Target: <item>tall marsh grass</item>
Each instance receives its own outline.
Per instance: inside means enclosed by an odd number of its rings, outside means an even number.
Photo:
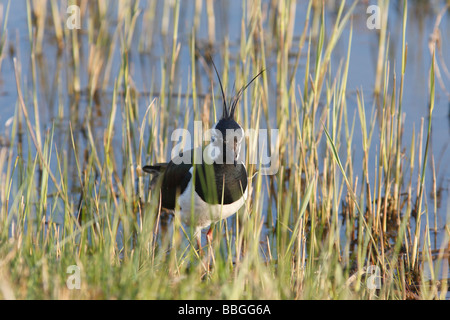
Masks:
[[[403,1],[402,61],[390,60],[389,33],[380,31],[373,100],[362,87],[353,92],[346,86],[352,61],[353,15],[366,7],[357,1],[310,1],[305,7],[296,1],[242,1],[240,26],[230,26],[240,32],[239,36],[221,35],[217,26],[225,20],[219,1],[118,1],[113,7],[105,0],[72,2],[80,6],[82,29],[66,28],[67,8],[57,0],[29,0],[25,2],[28,35],[29,48],[23,51],[8,27],[9,9],[15,2],[0,4],[0,68],[11,55],[14,74],[1,75],[16,83],[17,95],[14,115],[8,122],[5,135],[0,142],[0,297],[4,299],[430,299],[445,299],[448,289],[449,228],[448,220],[436,251],[430,241],[436,205],[427,201],[426,168],[434,158],[430,149],[436,78],[435,51],[429,69],[429,113],[420,125],[416,123],[410,140],[403,135],[406,124],[402,104],[408,46],[405,40],[409,4]],[[246,129],[278,128],[278,141],[267,142],[280,153],[278,174],[272,176],[254,175],[259,166],[248,166],[251,185],[248,203],[233,217],[214,226],[214,241],[199,255],[189,227],[183,226],[177,216],[170,217],[158,206],[159,192],[149,189],[149,178],[141,171],[143,164],[168,161],[172,145],[171,133],[174,128],[192,128],[193,120],[200,120],[208,129],[221,111],[221,97],[210,61],[212,57],[218,66],[228,96],[263,68],[267,71],[246,91],[238,109],[238,120]],[[81,289],[68,289],[68,267],[74,265],[80,269]],[[332,58],[343,33],[349,36],[340,65],[332,65]],[[53,79],[42,77],[48,64],[55,71]],[[303,8],[304,25],[297,25],[298,6]],[[138,59],[152,61],[146,70],[139,70]],[[56,62],[44,58],[52,43]],[[248,140],[247,162],[257,142]],[[355,149],[362,155],[362,164],[355,163]],[[372,289],[373,270],[380,285]],[[389,7],[389,1],[379,1],[381,7]],[[333,10],[334,19],[328,19],[327,10]]]

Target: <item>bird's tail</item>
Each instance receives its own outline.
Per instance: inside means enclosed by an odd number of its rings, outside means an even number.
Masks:
[[[151,174],[155,174],[159,175],[161,173],[165,170],[166,166],[163,165],[165,164],[158,164],[154,165],[147,165],[142,168],[144,172]]]
[[[150,188],[153,189],[155,188],[160,180],[160,178],[165,170],[167,166],[167,163],[157,163],[159,164],[151,165],[147,165],[142,168],[144,172],[154,175],[150,182]]]

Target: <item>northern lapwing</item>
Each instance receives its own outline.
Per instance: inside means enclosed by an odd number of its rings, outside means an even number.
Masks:
[[[245,165],[240,156],[241,146],[244,140],[244,130],[235,120],[235,113],[238,102],[243,92],[264,70],[259,73],[246,85],[241,88],[227,104],[225,95],[217,68],[212,61],[219,82],[223,100],[223,111],[220,120],[213,126],[209,144],[201,149],[203,157],[199,164],[197,159],[193,165],[195,149],[184,151],[167,163],[144,166],[143,171],[152,174],[157,174],[156,180],[160,190],[161,207],[178,215],[183,223],[194,228],[194,235],[197,240],[198,247],[201,251],[201,229],[211,226],[207,234],[208,243],[212,241],[212,224],[235,214],[245,203],[248,193],[248,179]],[[190,159],[190,161],[181,162],[181,159]]]

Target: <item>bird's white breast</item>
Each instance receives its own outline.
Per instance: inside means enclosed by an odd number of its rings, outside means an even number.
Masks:
[[[238,211],[245,203],[248,193],[248,186],[244,191],[242,197],[234,202],[229,204],[210,204],[205,202],[197,193],[192,190],[193,187],[192,178],[188,185],[182,194],[178,198],[178,203],[180,210],[180,216],[183,222],[196,227],[205,228],[209,226],[210,224],[227,218]],[[189,172],[193,175],[193,168],[191,168]],[[193,212],[190,211],[192,207]],[[192,218],[194,220],[192,225]]]

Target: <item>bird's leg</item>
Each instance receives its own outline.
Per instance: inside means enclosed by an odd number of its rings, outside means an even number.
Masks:
[[[197,240],[197,245],[200,255],[203,255],[203,250],[201,244],[201,228],[198,228],[195,232],[196,242]]]
[[[206,236],[208,244],[208,249],[207,268],[208,272],[210,272],[210,267],[211,267],[210,263],[212,258],[212,263],[215,264],[215,260],[212,248],[213,232],[214,228],[214,224],[212,224],[206,234]]]
[[[209,245],[211,245],[213,239],[213,235],[212,235],[214,227],[214,225],[211,225],[211,226],[208,231],[206,235],[207,240]]]

